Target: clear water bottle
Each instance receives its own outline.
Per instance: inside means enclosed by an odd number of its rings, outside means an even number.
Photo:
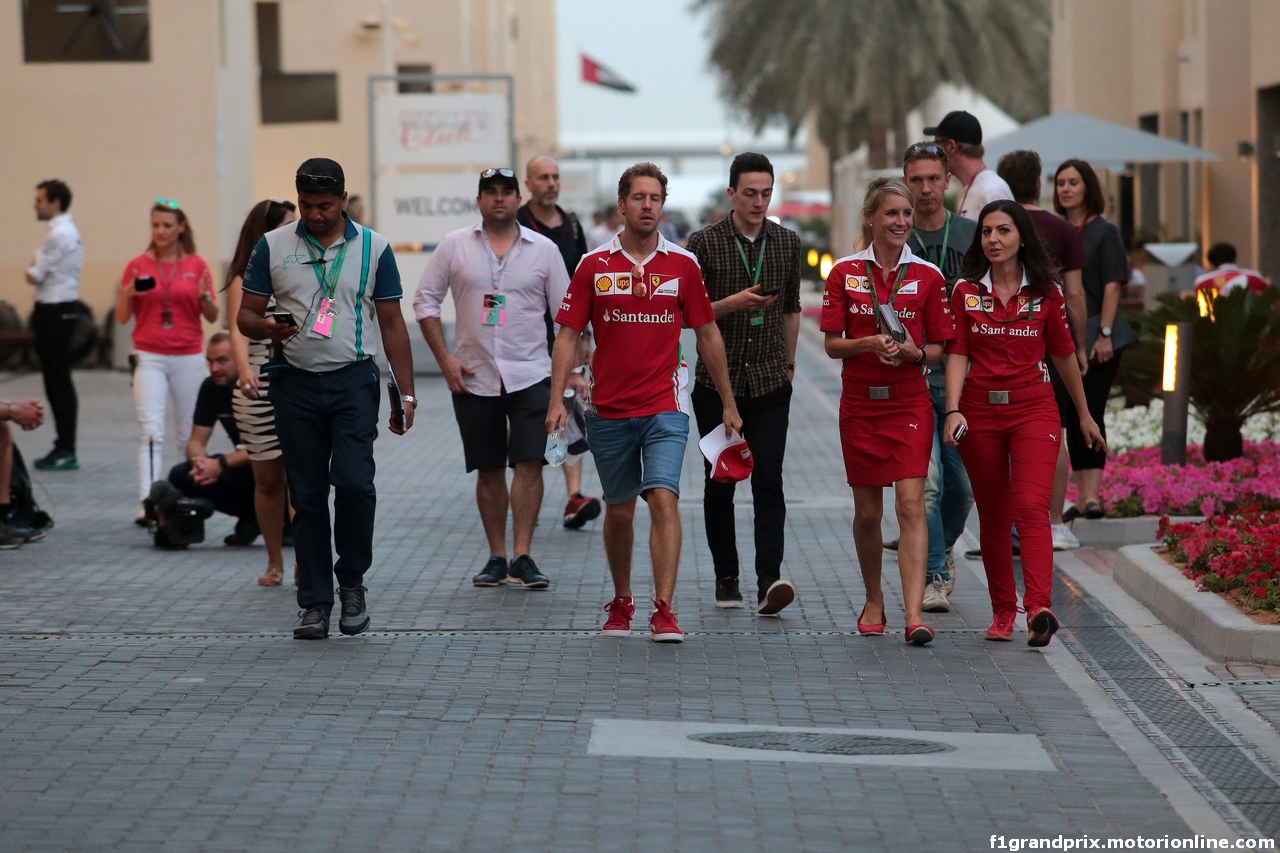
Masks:
[[[557,428],[548,435],[544,457],[549,464],[556,467],[563,465],[567,458],[569,444],[567,434],[563,428]]]

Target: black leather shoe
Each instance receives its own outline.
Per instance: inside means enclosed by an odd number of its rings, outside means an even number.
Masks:
[[[738,578],[734,577],[717,578],[715,584],[715,607],[725,609],[743,608],[743,597],[740,591]]]
[[[261,532],[255,517],[246,517],[238,520],[233,532],[224,538],[224,545],[235,547],[244,547],[253,544]]]
[[[341,604],[341,613],[339,627],[342,634],[352,636],[362,633],[369,627],[370,619],[367,610],[365,598],[366,588],[361,585],[353,587],[339,587],[337,591]]]
[[[531,589],[538,589],[547,588],[550,582],[548,578],[540,572],[530,555],[526,554],[518,557],[513,561],[508,571],[506,580],[509,585],[516,585]]]
[[[329,613],[320,607],[313,607],[300,612],[299,624],[294,630],[294,639],[312,640],[327,639],[329,631]]]
[[[897,555],[899,547],[899,539],[894,539],[894,540],[883,542],[882,549],[887,554]]]
[[[507,561],[505,557],[491,557],[480,573],[473,578],[473,585],[477,587],[498,587],[507,581],[508,571]]]
[[[777,580],[772,582],[761,597],[756,611],[761,615],[776,615],[793,601],[795,597],[795,591],[793,586],[788,580]]]

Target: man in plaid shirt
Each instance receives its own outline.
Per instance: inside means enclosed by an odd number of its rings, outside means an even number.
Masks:
[[[784,549],[785,503],[782,474],[800,318],[800,237],[766,218],[774,183],[773,166],[765,155],[746,152],[737,156],[731,166],[727,193],[734,210],[721,221],[689,236],[688,249],[698,258],[725,347],[733,392],[743,423],[742,432],[755,459],[751,482],[754,511],[758,614],[775,615],[795,599],[793,584],[780,578]],[[716,607],[742,608],[733,503],[735,484],[712,481],[710,464],[705,466],[704,505],[705,525],[716,576]],[[703,360],[699,358],[691,398],[700,436],[723,426],[721,402]]]

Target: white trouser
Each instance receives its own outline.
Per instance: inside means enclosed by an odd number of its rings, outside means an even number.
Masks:
[[[168,355],[137,352],[138,365],[133,378],[134,393],[141,433],[138,457],[140,496],[146,498],[154,480],[165,479],[169,475],[162,458],[167,400],[172,397],[175,433],[180,458],[185,457],[185,450],[191,434],[194,409],[199,389],[207,374],[204,354]]]

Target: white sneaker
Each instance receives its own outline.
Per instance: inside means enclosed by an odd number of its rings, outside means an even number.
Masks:
[[[1075,549],[1081,547],[1081,543],[1065,523],[1051,525],[1051,537],[1054,551],[1062,551]]]
[[[923,599],[922,607],[925,612],[949,612],[951,608],[947,596],[946,589],[947,581],[936,575],[933,580],[927,585]]]
[[[944,568],[948,574],[948,578],[943,582],[945,594],[948,596],[954,592],[956,581],[956,570],[952,548],[947,548],[945,552]]]

